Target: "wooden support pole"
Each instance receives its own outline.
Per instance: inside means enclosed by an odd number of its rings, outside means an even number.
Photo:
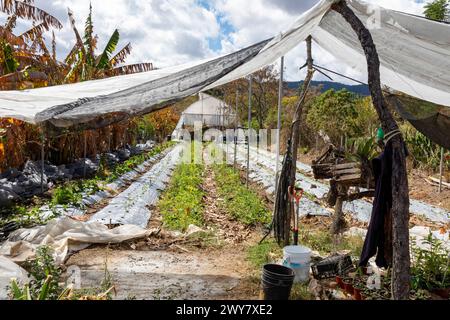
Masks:
[[[303,84],[303,87],[300,98],[297,104],[292,126],[291,141],[291,145],[292,163],[289,175],[289,185],[291,188],[295,188],[296,181],[297,163],[298,151],[300,140],[300,122],[302,117],[304,104],[308,91],[311,82],[314,74],[312,51],[312,37],[308,36],[306,40],[307,50],[307,75]],[[286,204],[287,208],[287,216],[285,222],[285,235],[284,237],[285,245],[290,245],[290,240],[291,214],[293,211],[293,203],[288,200]]]
[[[395,300],[408,300],[410,296],[410,264],[409,237],[409,195],[408,180],[406,166],[406,148],[402,135],[396,135],[392,140],[392,193],[393,205],[392,209],[393,249],[392,290],[392,295]],[[387,107],[382,93],[380,75],[380,62],[378,54],[370,32],[356,15],[347,5],[345,1],[341,1],[332,5],[332,9],[341,14],[350,25],[357,35],[367,58],[368,68],[368,81],[372,99],[382,125],[383,129],[386,133],[398,130],[398,126],[392,115]]]

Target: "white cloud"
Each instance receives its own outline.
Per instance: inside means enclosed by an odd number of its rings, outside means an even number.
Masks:
[[[159,67],[171,66],[220,54],[228,53],[268,38],[287,28],[303,12],[315,4],[318,0],[251,0],[247,1],[237,0],[202,0],[208,3],[208,10],[201,6],[198,0],[92,0],[95,32],[99,35],[99,48],[102,49],[115,28],[119,28],[121,35],[120,47],[131,41],[133,47],[133,51],[127,62],[152,62]],[[90,0],[36,0],[36,5],[58,17],[64,24],[63,30],[56,32],[58,47],[58,58],[63,59],[74,43],[75,39],[67,18],[67,6],[74,11],[78,29],[83,32]],[[304,78],[297,68],[305,63],[305,51],[303,43],[286,56],[287,79],[296,80]],[[317,63],[329,67],[353,77],[360,77],[355,72],[335,59],[332,55],[314,45],[314,55]],[[388,8],[421,15],[424,5],[413,0],[367,0]],[[222,49],[216,52],[210,48],[208,39],[221,39]],[[225,21],[234,30],[229,34],[225,34],[221,27]],[[25,29],[25,25],[19,25],[19,30]],[[46,40],[50,41],[51,37],[48,33]]]

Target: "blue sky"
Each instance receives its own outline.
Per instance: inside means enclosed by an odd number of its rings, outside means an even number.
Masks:
[[[102,49],[114,30],[118,27],[122,38],[119,47],[131,42],[134,49],[128,59],[128,63],[141,62],[152,62],[158,67],[162,68],[229,53],[273,36],[286,29],[306,10],[315,4],[318,0],[145,0],[92,0],[94,25],[94,31],[99,35],[99,48]],[[62,60],[71,49],[75,41],[74,35],[67,18],[67,8],[70,7],[74,13],[78,29],[82,32],[89,7],[90,0],[35,0],[36,5],[55,15],[64,24],[64,28],[56,33],[58,58]],[[288,80],[297,80],[303,77],[297,67],[304,64],[304,47],[300,45],[286,56],[286,74]],[[423,4],[416,0],[366,0],[386,7],[415,14],[422,14]],[[354,77],[359,77],[354,71],[333,58],[333,56],[319,48],[315,48],[316,62]],[[21,20],[16,31],[21,32],[31,25],[27,22]],[[51,34],[46,34],[47,41],[51,41]],[[4,16],[0,16],[0,22],[4,21]]]

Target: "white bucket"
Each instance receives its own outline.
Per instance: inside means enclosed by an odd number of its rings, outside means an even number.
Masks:
[[[294,282],[297,283],[304,283],[308,281],[310,272],[311,251],[309,248],[302,246],[288,246],[284,248],[283,265],[292,268],[296,274]]]

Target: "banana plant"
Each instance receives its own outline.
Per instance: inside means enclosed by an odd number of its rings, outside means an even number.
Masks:
[[[65,63],[71,67],[65,78],[64,82],[69,83],[84,81],[108,77],[118,75],[149,71],[153,69],[152,63],[145,63],[129,65],[123,65],[127,57],[131,52],[132,48],[130,43],[127,44],[116,53],[115,53],[120,40],[120,34],[118,29],[114,30],[105,47],[99,55],[94,54],[97,48],[98,36],[94,34],[94,30],[92,8],[90,4],[89,14],[86,20],[84,34],[82,38],[77,28],[73,12],[69,9],[68,13],[70,22],[76,38],[76,43],[66,58]]]
[[[62,25],[59,20],[50,14],[34,5],[34,0],[25,0],[21,1],[13,0],[0,0],[0,11],[8,15],[6,23],[0,27],[0,89],[21,89],[26,82],[28,87],[31,83],[31,87],[46,85],[51,74],[51,79],[58,79],[57,74],[61,74],[61,69],[56,60],[56,55],[51,56],[48,52],[43,35],[44,32],[54,28],[61,29]],[[14,32],[18,18],[29,20],[32,22],[32,27],[18,36]],[[44,55],[39,53],[44,51]],[[52,80],[50,84],[55,84]]]

